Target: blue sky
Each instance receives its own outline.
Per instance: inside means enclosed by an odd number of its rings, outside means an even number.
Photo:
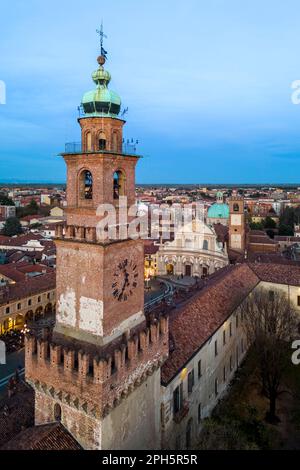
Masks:
[[[80,140],[77,120],[77,107],[84,92],[94,87],[90,74],[97,67],[98,38],[95,32],[103,18],[107,38],[104,48],[109,51],[107,66],[112,75],[111,88],[120,94],[124,106],[129,108],[124,136],[140,139],[139,151],[145,156],[138,164],[137,183],[205,183],[300,182],[300,105],[293,105],[291,83],[300,78],[299,46],[300,42],[299,14],[300,4],[295,0],[243,0],[163,0],[142,1],[134,0],[87,0],[80,2],[65,0],[47,2],[38,0],[0,0],[0,79],[6,82],[8,103],[0,106],[0,180],[65,181],[65,164],[57,154],[64,149],[64,142]]]

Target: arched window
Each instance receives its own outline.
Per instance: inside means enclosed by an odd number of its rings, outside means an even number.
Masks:
[[[57,402],[54,407],[54,420],[58,422],[62,421],[61,420],[61,418],[62,412],[61,407]]]
[[[118,199],[121,196],[125,195],[125,176],[123,172],[119,170],[114,173],[113,182],[113,195],[114,199]]]
[[[106,137],[104,132],[101,132],[99,135],[99,150],[105,150],[106,148]]]
[[[92,135],[90,131],[86,133],[86,151],[91,151],[92,149]]]
[[[204,238],[203,245],[203,250],[208,250],[208,240],[205,240]]]
[[[239,210],[239,204],[235,203],[233,206],[233,211],[238,212]]]
[[[91,172],[87,170],[84,170],[80,175],[79,186],[79,190],[80,198],[83,199],[92,199],[93,195],[93,180]]]

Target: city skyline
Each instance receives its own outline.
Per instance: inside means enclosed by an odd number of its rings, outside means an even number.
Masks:
[[[96,32],[103,17],[106,35],[105,48],[108,52],[107,68],[112,75],[111,88],[120,94],[123,106],[128,108],[126,137],[140,140],[138,152],[144,156],[137,170],[137,184],[200,184],[205,181],[209,184],[260,184],[297,183],[297,173],[300,169],[299,148],[300,107],[292,103],[292,83],[299,78],[297,58],[298,30],[295,1],[288,1],[288,7],[266,1],[262,7],[257,1],[241,6],[235,1],[228,2],[218,1],[206,5],[191,0],[183,6],[178,2],[153,3],[141,9],[137,1],[108,5],[103,2],[88,1],[84,7],[53,1],[53,13],[36,1],[32,0],[30,12],[22,2],[16,2],[20,15],[12,17],[10,4],[4,0],[2,8],[6,21],[2,27],[0,48],[2,66],[0,78],[6,83],[7,97],[6,104],[0,106],[0,131],[2,138],[0,153],[0,172],[2,181],[65,182],[65,170],[57,154],[63,151],[65,142],[79,140],[79,128],[76,122],[77,108],[84,92],[93,88],[91,73],[97,68],[96,58],[99,50]]]

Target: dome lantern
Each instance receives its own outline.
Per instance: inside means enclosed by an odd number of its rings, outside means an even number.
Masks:
[[[103,47],[103,38],[104,34],[101,25],[101,30],[99,33],[101,39],[100,42],[101,53],[97,60],[99,66],[97,70],[92,73],[92,78],[97,87],[93,90],[89,91],[84,94],[81,103],[83,109],[86,117],[117,117],[120,111],[121,105],[121,100],[118,94],[108,88],[108,85],[111,79],[110,73],[103,68],[106,61],[106,52]]]

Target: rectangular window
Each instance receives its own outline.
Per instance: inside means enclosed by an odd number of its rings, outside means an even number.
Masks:
[[[32,299],[29,299],[28,302],[28,306],[31,306],[32,302]]]
[[[218,380],[216,377],[215,382],[215,396],[219,395],[218,394]]]
[[[10,311],[10,308],[8,307],[6,307],[6,313],[7,315]]]
[[[173,408],[174,414],[178,413],[181,410],[183,402],[183,385],[182,383],[174,390],[173,395]]]
[[[199,360],[198,363],[198,379],[200,379],[202,375],[202,367],[201,360]]]
[[[17,305],[17,309],[20,310],[21,308],[21,303],[18,303]]]
[[[223,345],[227,344],[226,343],[226,332],[224,329],[223,334]]]
[[[215,344],[215,356],[219,355],[218,354],[218,350],[217,339],[214,344]]]
[[[233,360],[231,355],[230,357],[230,371],[234,370],[233,369]]]
[[[274,291],[269,291],[269,299],[270,301],[274,301]]]
[[[188,392],[189,394],[192,393],[193,388],[194,384],[194,370],[192,370],[188,375]]]
[[[243,354],[244,351],[244,340],[242,337],[241,342],[241,350]]]
[[[229,334],[231,338],[232,336],[232,324],[230,321],[229,328]]]
[[[236,329],[238,329],[239,325],[239,317],[237,313],[236,315]]]
[[[226,382],[226,368],[224,365],[223,370],[223,381]]]
[[[300,296],[297,296],[297,305],[300,306]]]
[[[200,404],[199,402],[198,409],[198,423],[200,423],[202,416],[201,402]]]

